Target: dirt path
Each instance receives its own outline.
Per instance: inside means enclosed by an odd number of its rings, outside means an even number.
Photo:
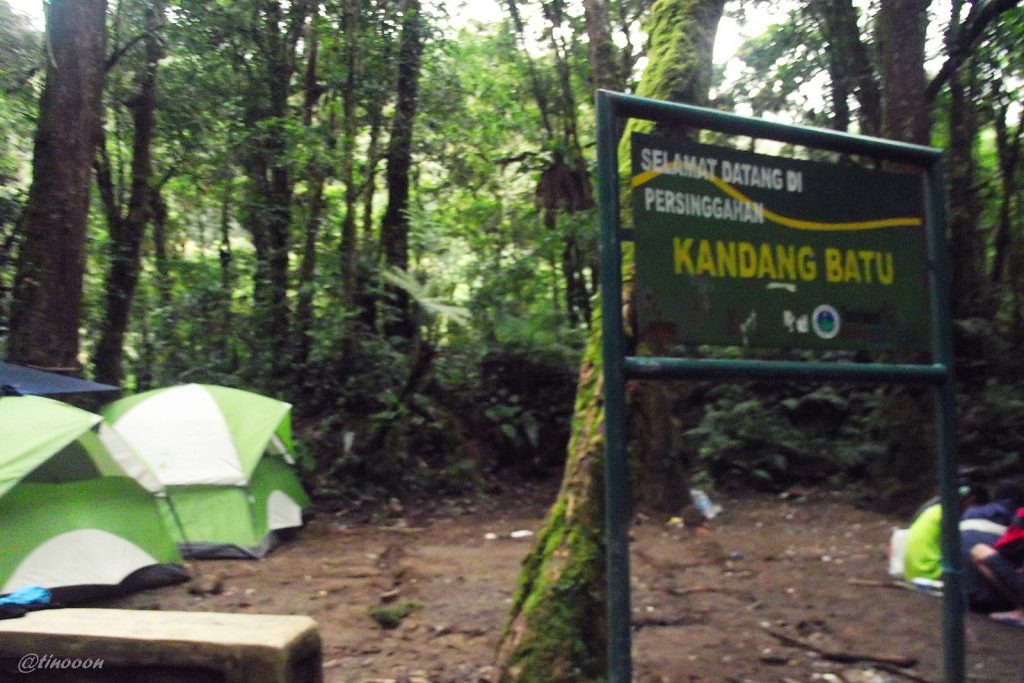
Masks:
[[[664,519],[641,519],[633,532],[634,674],[638,683],[757,683],[942,681],[941,600],[885,585],[885,550],[893,520],[854,508],[844,497],[816,492],[797,502],[762,495],[721,501],[726,510],[702,532],[669,526]],[[396,526],[353,522],[353,514],[318,516],[295,539],[261,562],[207,561],[190,565],[198,580],[125,598],[108,606],[309,615],[321,625],[327,683],[479,683],[491,680],[490,665],[521,563],[533,539],[509,537],[512,531],[537,530],[553,494],[549,486],[538,490],[521,489],[483,501],[441,501],[429,515],[398,517]],[[968,680],[973,682],[1020,683],[1024,680],[1024,631],[972,616],[968,621]],[[382,629],[367,613],[387,601],[416,607],[395,629]]]

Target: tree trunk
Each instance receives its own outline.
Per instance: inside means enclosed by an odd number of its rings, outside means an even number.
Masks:
[[[259,36],[258,77],[252,80],[246,103],[245,122],[247,129],[253,133],[244,150],[243,163],[248,180],[244,211],[246,227],[252,235],[256,256],[256,269],[254,279],[254,314],[258,333],[265,344],[265,359],[273,382],[285,381],[290,349],[289,308],[288,298],[291,210],[293,182],[288,163],[288,142],[286,129],[291,79],[295,66],[295,51],[309,9],[306,3],[292,3],[284,10],[279,0],[265,0],[255,10]]]
[[[354,298],[359,320],[367,330],[375,330],[377,317],[377,298],[370,290],[372,278],[368,264],[377,262],[378,245],[373,238],[373,218],[378,168],[381,159],[380,144],[381,131],[383,124],[381,113],[383,101],[372,101],[368,104],[370,110],[370,127],[366,161],[363,174],[365,181],[361,189],[362,195],[362,259],[356,258],[356,271],[357,279]]]
[[[879,88],[867,49],[861,38],[858,22],[857,11],[851,0],[811,0],[806,9],[820,24],[829,58],[829,71],[840,98],[853,93],[859,103],[858,118],[861,134],[878,135],[880,128],[881,109]],[[848,123],[849,111],[844,102],[835,102],[834,128],[843,130],[844,117]]]
[[[305,366],[310,356],[315,318],[313,300],[316,287],[314,281],[317,268],[317,250],[325,203],[324,194],[327,172],[327,161],[314,151],[307,165],[307,199],[303,233],[304,237],[300,266],[296,277],[298,289],[293,328],[296,346],[292,361],[302,385],[307,377]],[[315,116],[316,107],[322,93],[318,75],[319,38],[314,21],[307,36],[308,57],[304,81],[304,92],[305,100],[303,121],[307,131],[311,130]],[[325,151],[330,152],[335,148],[335,116],[331,108],[326,126],[326,139],[321,141]]]
[[[139,82],[139,93],[130,103],[134,127],[130,197],[126,215],[110,223],[110,263],[106,278],[105,314],[94,358],[95,377],[98,381],[118,386],[123,380],[123,345],[133,300],[139,277],[142,245],[146,226],[150,217],[151,150],[155,127],[156,95],[156,70],[162,55],[159,39],[156,32],[163,17],[161,3],[154,3],[146,6],[146,63]],[[113,210],[119,213],[119,208],[114,205]]]
[[[1024,133],[1024,111],[1022,111],[1015,129],[1012,135],[1007,125],[1007,118],[1009,114],[1009,102],[1000,97],[1000,102],[996,108],[994,121],[1000,174],[1001,197],[999,216],[999,224],[993,246],[994,254],[990,281],[997,284],[1005,280],[1010,284],[1007,276],[1010,246],[1012,242],[1013,199],[1018,187],[1015,181],[1017,176],[1021,157],[1022,137]],[[993,87],[1001,89],[1001,82],[996,82]]]
[[[607,669],[605,596],[606,592],[603,486],[604,417],[602,392],[603,386],[599,324],[595,324],[583,360],[578,381],[575,410],[566,466],[561,489],[531,552],[524,561],[509,618],[499,643],[497,665],[503,682],[556,683],[578,683],[601,680]]]
[[[356,205],[359,193],[355,180],[355,147],[358,130],[356,108],[361,68],[360,49],[358,42],[361,24],[359,3],[355,0],[347,0],[344,4],[344,15],[343,24],[345,39],[345,53],[346,73],[344,91],[341,95],[343,104],[342,123],[343,137],[342,141],[341,180],[345,187],[345,212],[342,225],[341,246],[342,295],[345,305],[351,308],[355,307],[358,278],[358,239],[356,221]]]
[[[171,280],[170,264],[167,251],[167,230],[168,208],[162,196],[159,188],[152,188],[150,196],[150,211],[152,219],[152,238],[153,256],[158,294],[157,307],[166,312],[170,312],[172,300],[171,291],[172,287]],[[224,257],[222,253],[221,260],[223,266]]]
[[[876,42],[879,47],[882,93],[882,137],[922,145],[928,145],[930,125],[928,103],[925,94],[924,51],[926,11],[930,0],[882,0],[876,22]],[[879,410],[878,428],[887,445],[887,457],[876,460],[872,465],[872,475],[878,483],[878,496],[897,505],[930,486],[932,476],[930,469],[921,467],[921,454],[932,452],[931,426],[932,404],[929,394],[916,387],[896,386],[884,389]],[[888,163],[890,170],[919,173],[920,168]]]
[[[11,328],[8,340],[8,359],[14,362],[73,371],[80,370],[78,358],[87,215],[89,206],[91,170],[101,125],[102,95],[105,70],[105,22],[106,0],[52,0],[47,13],[47,74],[40,105],[32,168],[33,178],[25,213],[24,233],[17,261],[11,311]]]
[[[581,368],[566,467],[560,493],[532,550],[524,562],[510,615],[498,647],[497,666],[502,682],[575,683],[604,680],[607,665],[605,596],[606,590],[603,483],[604,427],[600,323],[595,321]],[[659,0],[653,5],[649,31],[651,46],[649,62],[639,86],[644,96],[701,104],[707,101],[714,38],[725,0]],[[666,489],[678,483],[664,481]]]
[[[983,247],[979,232],[978,220],[981,210],[974,149],[977,132],[976,105],[963,78],[965,69],[961,68],[951,74],[948,82],[950,94],[949,115],[949,142],[946,160],[949,194],[949,231],[950,235],[952,310],[953,317],[960,318],[988,314],[988,301],[983,273]],[[964,64],[971,65],[975,63],[973,59]]]
[[[5,305],[8,301],[8,295],[11,284],[8,273],[10,267],[13,263],[13,253],[21,231],[22,220],[15,220],[10,222],[7,230],[3,230],[5,221],[0,224],[0,274],[4,274],[0,278],[0,337],[6,337],[8,333],[9,316]]]
[[[420,61],[424,39],[420,0],[405,0],[403,4],[402,23],[396,83],[397,97],[387,157],[388,204],[382,219],[380,241],[386,267],[408,270],[409,190],[413,125],[417,108]],[[385,335],[411,340],[415,332],[408,294],[398,287],[388,287],[392,310],[386,317],[384,327]]]
[[[882,136],[892,139],[923,145],[928,145],[930,126],[928,103],[925,95],[926,81],[924,66],[925,30],[929,0],[882,0],[877,17],[876,34],[880,52],[882,92]]]
[[[525,46],[525,26],[518,8],[518,0],[506,0],[507,7],[514,26],[517,41],[517,45],[522,53],[526,56],[526,64],[530,80],[531,87],[541,118],[541,122],[545,132],[545,140],[550,141],[554,139],[554,130],[551,120],[550,105],[544,88],[533,60],[529,58]]]
[[[233,177],[224,178],[224,193],[221,201],[220,230],[218,251],[220,270],[220,282],[221,288],[219,305],[222,318],[219,322],[218,347],[227,364],[229,371],[236,372],[238,365],[238,344],[235,333],[233,301],[233,294],[235,287],[234,256],[230,240],[231,215],[233,188]],[[164,208],[162,221],[154,217],[154,231],[166,229],[162,226],[166,221],[166,208]]]
[[[609,0],[584,0],[584,18],[588,41],[588,52],[590,60],[593,86],[595,90],[601,89],[625,91],[625,80],[617,67],[616,48],[611,36],[611,26],[609,14]]]

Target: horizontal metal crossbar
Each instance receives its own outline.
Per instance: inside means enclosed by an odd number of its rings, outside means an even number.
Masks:
[[[820,381],[881,382],[940,385],[952,378],[949,368],[942,364],[884,364],[870,363],[736,360],[650,357],[626,357],[623,362],[626,379],[753,379],[779,381],[808,380]]]
[[[933,163],[941,157],[941,149],[817,128],[762,120],[695,106],[617,93],[608,93],[613,115],[646,119],[667,124],[709,129],[729,134],[742,135],[814,147],[849,154],[859,154],[922,165]]]

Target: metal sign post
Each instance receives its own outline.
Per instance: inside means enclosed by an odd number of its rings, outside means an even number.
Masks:
[[[935,390],[944,565],[944,642],[946,683],[963,683],[965,674],[955,449],[955,391],[952,374],[945,205],[938,149],[802,126],[787,125],[690,106],[604,91],[597,92],[598,180],[604,381],[609,683],[631,682],[628,481],[625,382],[630,379],[756,379],[779,381],[860,381],[933,385]],[[660,351],[676,344],[713,344],[758,347],[917,349],[931,347],[931,364],[763,361],[626,356],[622,307],[622,241],[636,241],[638,330],[650,347]],[[634,230],[621,229],[617,123],[630,117],[654,121],[664,128],[705,129],[899,162],[922,169],[919,177],[758,155],[642,134],[633,139]]]

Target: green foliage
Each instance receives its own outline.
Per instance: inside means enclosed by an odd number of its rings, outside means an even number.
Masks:
[[[523,473],[546,473],[563,464],[568,440],[574,394],[575,379],[578,368],[578,355],[553,347],[511,346],[492,349],[481,361],[481,391],[478,401],[496,457],[497,467],[511,467]]]
[[[1019,384],[1009,384],[992,377],[979,391],[962,394],[960,404],[961,413],[959,450],[961,462],[986,473],[992,481],[1019,474],[1024,452],[1024,395]]]
[[[559,17],[541,32],[528,27],[524,50],[508,22],[441,32],[444,6],[430,8],[413,142],[408,270],[380,272],[378,242],[389,125],[394,108],[398,16],[389,3],[326,0],[298,45],[285,111],[254,118],[253,107],[267,99],[269,44],[284,34],[267,13],[272,3],[290,11],[302,3],[182,0],[168,4],[159,75],[158,131],[153,150],[154,184],[168,211],[159,236],[151,223],[125,349],[128,391],[192,380],[260,389],[294,401],[310,481],[323,491],[354,494],[471,489],[493,467],[528,473],[551,471],[564,457],[580,351],[588,330],[567,325],[562,253],[568,240],[576,240],[585,264],[596,260],[596,210],[563,213],[547,228],[534,196],[540,175],[574,135],[586,164],[593,164],[594,129],[585,29],[578,5],[547,5]],[[1008,261],[986,312],[994,342],[978,352],[961,343],[963,459],[996,471],[1020,465],[1022,417],[1019,371],[992,359],[1024,342],[1024,229],[1019,167],[1010,178],[999,158],[1020,135],[1024,35],[1018,7],[980,37],[971,73],[976,95],[978,182],[985,200],[976,232],[986,240],[985,267],[993,267],[1003,201],[1009,208]],[[693,450],[696,475],[720,487],[738,483],[775,488],[797,481],[875,476],[870,461],[892,453],[902,424],[880,413],[878,397],[861,389],[724,385],[689,393],[676,416]],[[717,100],[818,124],[827,121],[828,47],[805,2],[740,50],[746,69]],[[0,2],[0,294],[0,337],[17,241],[16,226],[25,197],[44,53],[41,37]],[[281,133],[283,145],[265,179],[292,187],[280,334],[289,337],[284,359],[275,357],[257,323],[257,235],[246,229],[248,213],[275,204],[254,189],[261,176],[245,168],[246,156]],[[697,58],[678,14],[659,5],[662,24],[652,24],[650,0],[627,0],[609,6],[625,82],[636,86],[635,61],[646,38],[638,25],[664,30],[643,52],[652,66],[643,93],[668,98]],[[122,200],[131,157],[131,100],[142,59],[141,42],[125,51],[106,78],[106,144]],[[108,235],[98,200],[94,199],[89,231],[82,348],[87,357],[101,318]],[[396,285],[414,301],[417,333],[413,341],[384,338],[384,292]],[[340,256],[342,227],[350,217],[356,228],[362,301],[347,301],[341,294],[346,265]],[[110,14],[110,49],[115,52],[140,32],[145,2],[123,2]],[[317,266],[299,282],[316,179],[314,170],[324,173],[324,206],[311,245]],[[301,332],[293,318],[299,294],[311,294],[312,322]],[[947,97],[936,102],[936,142],[948,141]],[[319,48],[314,79],[304,80],[314,42]],[[870,46],[871,16],[863,17],[863,41]],[[275,363],[286,367],[287,377],[271,380]],[[559,78],[562,64],[568,68],[568,94]],[[706,86],[703,69],[692,88]],[[351,183],[340,169],[351,162]]]
[[[738,56],[745,64],[745,74],[733,85],[730,94],[735,100],[748,103],[754,112],[759,114],[798,110],[806,121],[826,125],[826,118],[811,101],[819,99],[820,91],[807,86],[815,82],[821,83],[827,69],[826,46],[820,31],[804,9],[794,6],[784,22],[771,25],[760,35],[747,42],[741,47]]]
[[[699,458],[695,481],[705,480],[717,486],[750,486],[774,491],[796,482],[819,482],[827,479],[839,485],[862,473],[869,461],[885,452],[882,444],[871,440],[868,427],[877,401],[873,394],[850,391],[839,392],[833,387],[820,387],[804,393],[797,387],[790,388],[787,393],[765,392],[763,388],[721,384],[710,391],[701,424],[685,433],[693,441]]]

